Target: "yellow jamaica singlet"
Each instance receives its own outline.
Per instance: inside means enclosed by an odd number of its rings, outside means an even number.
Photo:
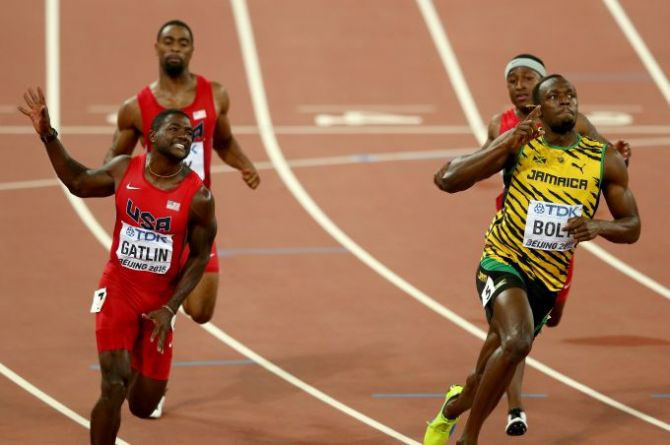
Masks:
[[[580,215],[589,219],[593,218],[598,205],[601,188],[606,145],[584,137],[579,137],[577,143],[569,147],[550,146],[541,138],[534,139],[520,149],[516,164],[512,169],[503,207],[496,215],[487,232],[483,256],[503,263],[514,262],[529,278],[541,280],[550,291],[559,291],[565,282],[568,266],[574,252],[575,242],[563,229],[569,218]]]

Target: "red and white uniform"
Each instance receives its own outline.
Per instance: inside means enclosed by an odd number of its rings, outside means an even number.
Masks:
[[[501,135],[507,131],[516,127],[521,121],[516,112],[516,108],[512,107],[501,114],[499,135]],[[565,301],[569,293],[573,275],[574,263],[574,255],[571,259],[568,269],[566,280],[563,288],[559,293],[556,302]],[[503,191],[496,199],[496,210],[500,210],[503,205],[504,196],[505,192]]]
[[[210,81],[201,76],[195,75],[197,83],[195,98],[191,104],[181,109],[190,117],[194,131],[193,140],[189,154],[185,161],[188,166],[200,176],[207,188],[211,188],[211,163],[214,135],[217,119],[217,115]],[[147,151],[151,151],[151,145],[149,135],[151,124],[156,115],[167,109],[159,104],[150,87],[146,86],[136,95],[141,112],[143,139]],[[218,272],[219,267],[216,243],[213,243],[209,262],[206,268],[205,272]],[[187,254],[183,254],[182,263],[186,262]]]
[[[158,380],[167,380],[172,356],[171,331],[168,335],[164,354],[157,353],[155,344],[150,343],[149,336],[153,328],[153,322],[142,319],[141,315],[158,309],[170,299],[180,276],[180,258],[185,247],[190,206],[194,195],[203,185],[201,180],[193,171],[176,187],[170,190],[161,190],[147,181],[144,176],[146,154],[131,159],[126,172],[115,193],[116,219],[110,256],[99,285],[100,289],[105,289],[106,296],[101,309],[96,316],[96,337],[99,352],[117,349],[126,349],[133,353],[132,367],[142,374]]]
[[[187,165],[201,177],[206,187],[210,188],[211,182],[210,172],[214,133],[217,117],[211,85],[204,77],[196,75],[197,82],[195,99],[191,104],[181,109],[189,116],[194,130],[193,141],[189,155],[185,161]],[[149,85],[136,94],[142,117],[142,128],[144,144],[148,151],[152,149],[149,137],[152,122],[156,115],[167,109],[159,104],[152,92]]]

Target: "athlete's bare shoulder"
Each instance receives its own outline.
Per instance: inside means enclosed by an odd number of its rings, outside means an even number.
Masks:
[[[497,136],[500,130],[502,117],[503,113],[499,113],[494,115],[491,119],[489,123],[489,131],[491,130],[495,130],[496,136]]]
[[[210,81],[210,83],[215,104],[218,115],[227,114],[230,106],[230,101],[229,97],[228,92],[224,86],[220,83],[215,81]]]
[[[117,114],[117,125],[119,130],[128,130],[133,129],[141,133],[142,129],[142,125],[141,112],[137,98],[137,96],[132,96],[124,101]]]
[[[489,123],[487,131],[487,140],[482,148],[486,148],[490,143],[498,137],[500,133],[502,113],[498,113],[492,117]]]

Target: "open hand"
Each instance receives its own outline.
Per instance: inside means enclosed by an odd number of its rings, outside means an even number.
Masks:
[[[164,350],[165,341],[167,334],[172,327],[171,323],[174,316],[170,310],[164,306],[147,314],[142,314],[142,318],[153,321],[154,325],[154,328],[150,337],[150,341],[153,343],[157,338],[157,351],[162,354]]]
[[[19,111],[30,118],[37,133],[41,136],[48,134],[51,130],[50,120],[44,94],[38,86],[36,91],[30,88],[24,93],[24,99],[28,109],[21,106],[17,107]]]

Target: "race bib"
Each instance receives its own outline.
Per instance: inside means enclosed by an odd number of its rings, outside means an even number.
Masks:
[[[482,306],[486,307],[486,306],[491,299],[494,293],[497,288],[494,283],[491,277],[487,277],[487,280],[484,288],[481,294],[481,298]]]
[[[173,245],[172,235],[159,233],[151,230],[135,227],[123,222],[119,235],[119,243],[116,252],[120,265],[129,269],[154,273],[159,274],[165,274],[169,269],[172,261]]]
[[[107,294],[106,288],[101,288],[94,291],[93,299],[90,311],[92,313],[98,313],[102,310]]]
[[[568,233],[562,229],[566,226],[568,219],[582,215],[582,205],[573,205],[550,203],[531,200],[529,204],[524,235],[524,246],[529,248],[552,251],[563,251],[571,249],[575,247],[576,243]]]
[[[202,141],[197,141],[192,143],[189,154],[184,161],[193,171],[197,173],[199,177],[203,180],[205,179],[205,175],[204,150],[204,145]]]

